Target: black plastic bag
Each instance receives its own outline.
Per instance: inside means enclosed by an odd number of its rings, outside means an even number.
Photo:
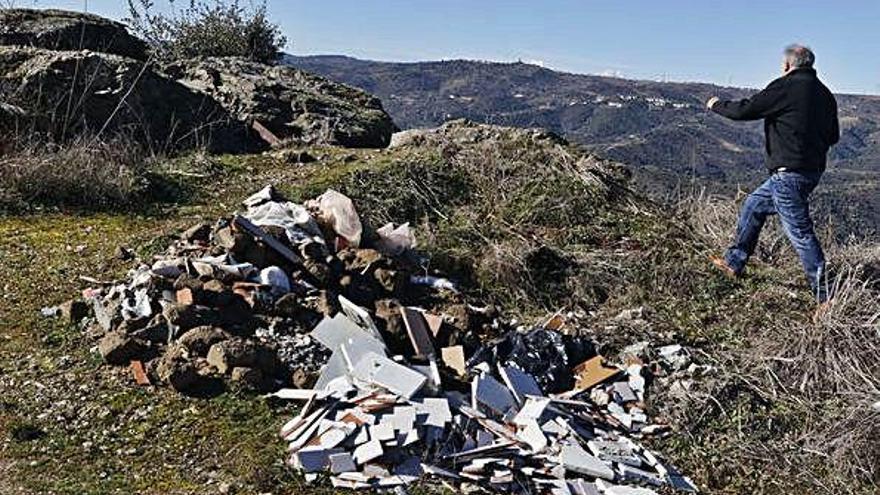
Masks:
[[[571,390],[574,386],[573,367],[596,355],[595,345],[587,338],[564,335],[554,331],[541,328],[536,328],[527,332],[510,331],[502,337],[480,348],[468,362],[469,368],[484,362],[488,363],[493,368],[499,364],[510,367],[514,367],[532,375],[545,393],[557,393]]]

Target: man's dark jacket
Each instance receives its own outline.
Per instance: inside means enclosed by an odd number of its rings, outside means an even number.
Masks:
[[[767,161],[766,166],[772,171],[784,167],[789,170],[820,171],[825,169],[828,149],[839,141],[839,127],[836,101],[832,93],[818,78],[815,70],[811,68],[798,68],[773,81],[762,91],[750,98],[737,101],[720,101],[711,108],[714,112],[735,120],[753,120],[764,119]]]

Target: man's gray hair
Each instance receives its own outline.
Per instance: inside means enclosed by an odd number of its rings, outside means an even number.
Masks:
[[[815,61],[815,56],[811,49],[803,45],[797,44],[787,46],[784,53],[787,60],[790,65],[795,68],[812,67]]]

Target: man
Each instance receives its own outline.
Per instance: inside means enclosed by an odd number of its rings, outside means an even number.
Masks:
[[[742,273],[749,258],[753,254],[762,228],[768,215],[778,214],[787,236],[798,254],[819,306],[817,315],[826,309],[829,297],[827,284],[824,280],[825,260],[822,249],[814,231],[809,209],[809,196],[819,182],[826,166],[827,151],[840,139],[835,97],[819,79],[813,67],[815,56],[809,48],[799,45],[791,45],[785,49],[782,66],[783,76],[770,83],[764,90],[750,98],[734,101],[725,101],[713,96],[707,103],[708,109],[733,120],[764,120],[766,163],[771,177],[747,197],[740,214],[735,241],[723,258],[712,257],[712,263],[734,278]]]

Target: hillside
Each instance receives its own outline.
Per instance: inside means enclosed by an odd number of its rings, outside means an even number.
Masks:
[[[659,196],[705,188],[710,193],[730,194],[740,188],[749,188],[762,177],[763,139],[760,123],[735,123],[705,111],[704,103],[712,94],[732,99],[748,96],[749,90],[694,83],[663,83],[564,73],[522,63],[490,63],[467,61],[404,63],[375,62],[340,56],[286,57],[286,63],[361,88],[379,97],[400,128],[432,127],[450,119],[461,118],[502,125],[548,128],[602,156],[628,164],[640,186]],[[824,185],[817,193],[819,218],[830,218],[839,234],[869,235],[880,227],[880,179],[880,96],[839,95],[843,139],[832,151],[832,164]]]
[[[599,156],[544,129],[483,124],[461,119],[433,128],[399,133],[380,100],[369,93],[300,70],[225,56],[145,65],[113,40],[126,40],[126,27],[97,17],[59,11],[0,11],[25,21],[0,40],[0,241],[0,327],[0,494],[336,494],[349,487],[429,495],[443,493],[714,494],[877,493],[880,476],[880,250],[877,245],[827,242],[835,301],[817,315],[801,269],[776,223],[769,225],[743,278],[725,278],[706,259],[723,248],[733,229],[735,201],[692,195],[676,205],[661,204],[632,188],[625,165]],[[69,50],[71,33],[93,33],[87,50]],[[660,113],[697,109],[652,100]],[[536,78],[560,76],[520,65]],[[616,99],[604,105],[616,111],[628,107]]]

